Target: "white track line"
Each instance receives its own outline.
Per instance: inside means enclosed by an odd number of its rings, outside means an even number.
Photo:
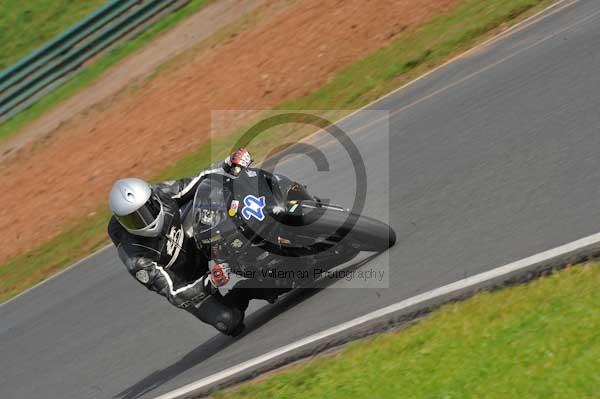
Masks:
[[[432,69],[399,87],[389,92],[356,110],[353,111],[337,120],[334,124],[338,125],[342,122],[350,118],[369,107],[390,97],[407,88],[432,75],[440,70],[472,53],[480,50],[488,46],[515,34],[561,11],[578,3],[581,0],[559,0],[542,10],[500,32],[496,35],[470,48]],[[323,132],[321,129],[301,139],[300,142],[308,141]]]
[[[210,386],[242,372],[265,363],[287,353],[359,326],[364,324],[440,297],[466,289],[476,287],[484,283],[530,267],[579,250],[600,243],[600,232],[582,239],[564,245],[476,275],[449,284],[401,301],[315,334],[242,363],[158,397],[155,399],[175,399],[179,397]]]
[[[31,287],[13,297],[2,303],[0,303],[0,307],[4,306],[26,294],[44,284],[54,279],[76,267],[82,264],[89,259],[95,256],[101,252],[106,250],[112,246],[109,244],[99,249],[79,260],[74,263],[66,268],[47,278],[48,279],[43,280]]]
[[[175,399],[207,387],[284,355],[311,344],[346,331],[364,324],[440,297],[466,289],[475,287],[484,283],[579,250],[600,243],[600,233],[598,233],[547,251],[496,268],[423,293],[338,325],[244,362],[160,396],[154,399]],[[559,1],[499,34],[455,57],[412,81],[340,119],[337,123],[349,118],[368,107],[391,96],[409,86],[425,78],[470,53],[511,35],[558,12],[579,2],[579,0],[559,0]],[[318,134],[318,132],[301,140],[307,140]],[[535,19],[541,16],[539,20]]]

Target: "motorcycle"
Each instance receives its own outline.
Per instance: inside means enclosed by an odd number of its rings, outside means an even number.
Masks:
[[[362,251],[382,252],[396,244],[396,234],[390,226],[377,220],[356,214],[340,206],[327,203],[310,194],[304,186],[282,175],[255,168],[246,168],[236,176],[226,173],[216,173],[207,176],[197,188],[192,205],[182,211],[185,231],[194,238],[200,251],[209,259],[226,259],[234,274],[263,283],[267,282],[273,287],[297,288],[306,286],[314,282],[315,270],[325,271],[349,261]]]

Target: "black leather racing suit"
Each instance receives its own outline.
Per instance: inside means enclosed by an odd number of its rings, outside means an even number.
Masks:
[[[119,256],[129,272],[136,280],[147,288],[164,296],[174,305],[187,311],[226,334],[234,334],[243,327],[243,318],[249,299],[246,295],[242,295],[234,289],[227,296],[222,297],[209,280],[208,264],[209,260],[197,250],[194,240],[184,233],[179,208],[193,199],[198,184],[210,173],[223,173],[224,163],[211,170],[205,171],[196,176],[157,184],[153,188],[163,204],[165,212],[164,227],[158,237],[144,237],[130,234],[113,216],[109,222],[108,233],[118,251]]]

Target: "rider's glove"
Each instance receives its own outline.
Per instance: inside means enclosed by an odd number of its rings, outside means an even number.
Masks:
[[[228,157],[225,162],[229,167],[232,174],[238,175],[242,169],[247,168],[252,164],[253,160],[250,153],[244,148],[240,148]]]
[[[217,288],[223,286],[229,282],[229,276],[231,269],[227,263],[213,263],[210,267],[210,280],[213,286]]]

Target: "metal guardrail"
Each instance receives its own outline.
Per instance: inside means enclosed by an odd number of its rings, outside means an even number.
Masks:
[[[0,123],[32,105],[42,97],[61,84],[75,71],[92,58],[176,3],[187,3],[180,0],[110,0],[107,4],[43,46],[31,53],[15,64],[0,73]]]

